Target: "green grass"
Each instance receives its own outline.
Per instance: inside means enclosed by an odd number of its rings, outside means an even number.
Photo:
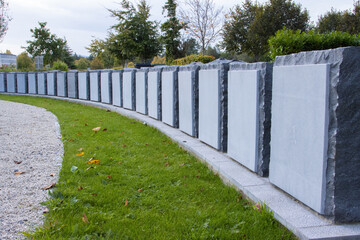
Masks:
[[[294,235],[275,220],[270,212],[263,210],[254,210],[254,204],[247,201],[234,188],[224,185],[218,177],[202,163],[164,135],[155,129],[139,122],[108,111],[53,99],[18,96],[0,95],[0,99],[26,103],[48,109],[58,117],[61,128],[65,152],[59,181],[52,194],[52,198],[45,203],[49,209],[44,226],[28,234],[35,239],[296,239]],[[101,161],[99,165],[87,163],[90,158]],[[100,131],[95,134],[91,129],[101,127]],[[84,156],[75,156],[80,152],[84,152]],[[88,222],[83,218],[87,216]]]

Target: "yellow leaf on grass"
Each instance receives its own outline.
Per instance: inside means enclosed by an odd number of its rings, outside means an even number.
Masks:
[[[94,131],[96,133],[102,128],[100,127],[95,127],[97,128],[93,128],[92,131]]]
[[[85,223],[89,223],[87,216],[86,217],[85,213],[83,213],[82,221]]]
[[[128,200],[126,198],[124,206],[127,206],[128,204]]]
[[[87,164],[99,164],[100,162],[100,160],[92,160],[87,162],[89,163]]]
[[[77,153],[76,156],[83,156],[84,154],[84,152],[79,152],[81,153]]]

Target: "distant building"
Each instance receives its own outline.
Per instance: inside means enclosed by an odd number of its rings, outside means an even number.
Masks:
[[[11,54],[0,54],[0,65],[1,67],[8,66],[12,66],[16,68],[17,66],[16,57],[18,56]]]

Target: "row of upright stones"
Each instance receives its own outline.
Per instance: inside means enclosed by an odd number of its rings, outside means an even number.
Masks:
[[[305,52],[277,57],[274,63],[249,63],[219,59],[208,64],[193,63],[185,66],[162,66],[138,69],[81,71],[59,72],[61,71],[18,73],[0,73],[0,92],[49,95],[101,102],[133,110],[159,120],[188,134],[223,152],[252,171],[263,177],[269,177],[270,182],[296,198],[317,212],[336,222],[358,222],[360,218],[360,157],[359,153],[360,137],[360,110],[359,78],[360,72],[360,47],[347,47],[322,51]]]

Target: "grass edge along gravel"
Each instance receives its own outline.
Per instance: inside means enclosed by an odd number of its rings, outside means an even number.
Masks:
[[[52,191],[49,200],[43,204],[49,208],[44,225],[25,235],[33,239],[297,239],[294,235],[274,219],[273,215],[264,206],[247,201],[233,187],[224,185],[218,176],[203,163],[181,148],[158,130],[110,111],[54,99],[8,95],[0,95],[0,99],[24,103],[45,108],[57,116],[60,124],[65,153],[59,181]]]

